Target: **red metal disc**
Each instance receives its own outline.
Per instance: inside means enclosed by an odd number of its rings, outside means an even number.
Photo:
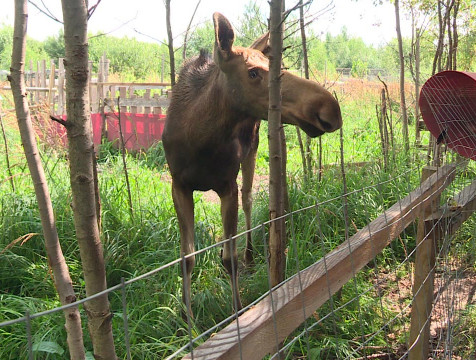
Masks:
[[[431,77],[424,85],[421,90],[419,102],[421,114],[428,129],[439,142],[443,142],[462,156],[476,160],[476,73],[472,73],[455,71],[443,71]]]

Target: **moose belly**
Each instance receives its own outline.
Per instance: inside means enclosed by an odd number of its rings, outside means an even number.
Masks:
[[[237,175],[239,171],[241,158],[241,150],[239,144],[234,143],[226,146],[219,146],[215,148],[201,149],[195,153],[190,155],[186,161],[187,165],[181,169],[179,177],[181,182],[194,190],[198,190],[202,191],[213,190],[220,194],[227,191],[230,185],[236,182]]]

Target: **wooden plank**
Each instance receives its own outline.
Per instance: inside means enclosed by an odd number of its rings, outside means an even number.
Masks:
[[[50,65],[49,84],[48,89],[49,87],[48,94],[48,105],[50,108],[50,113],[53,114],[55,113],[54,103],[53,102],[54,98],[54,94],[55,86],[54,88],[55,82],[55,78],[56,72],[54,60],[51,60]]]
[[[146,100],[150,101],[151,99],[151,89],[149,88],[147,88],[144,95],[144,100]],[[146,114],[150,114],[151,110],[151,107],[149,106],[145,106],[144,104],[144,109],[143,113]]]
[[[28,91],[33,91],[46,92],[50,91],[50,88],[48,87],[43,87],[27,86],[26,89]],[[9,86],[5,86],[1,88],[4,90],[11,90],[11,87]],[[53,89],[54,91],[54,88]]]
[[[28,83],[30,86],[31,89],[34,85],[33,75],[33,64],[32,60],[30,60],[29,65],[29,79]],[[30,92],[29,94],[29,98],[30,104],[34,104],[34,97],[33,92]],[[27,91],[30,91],[28,88],[27,89]],[[6,88],[4,87],[3,89],[5,90]],[[10,90],[11,90],[11,88],[7,89]]]
[[[130,86],[129,89],[129,97],[127,100],[125,96],[124,99],[125,101],[129,100],[134,101],[135,98],[136,100],[136,96],[134,92],[135,91],[135,87],[134,86]],[[133,113],[137,113],[138,111],[138,107],[135,105],[130,105],[130,112]],[[121,95],[121,101],[123,100]]]
[[[37,70],[35,74],[34,83],[33,87],[34,86],[39,87],[37,88],[41,87],[41,83],[40,76],[41,68],[40,61],[37,61]],[[39,104],[40,102],[40,93],[37,91],[35,91],[35,97],[34,102],[35,104]]]
[[[452,219],[447,222],[449,229],[446,229],[446,232],[453,233],[458,229],[460,225],[470,217],[476,209],[476,179],[471,184],[466,187],[457,195],[452,199],[440,210],[431,214],[425,221],[432,224],[437,221],[442,222],[442,219]]]
[[[103,124],[105,121],[104,108],[104,104],[103,100],[106,96],[107,86],[102,85],[101,82],[104,81],[104,68],[103,57],[101,57],[99,62],[98,71],[98,82],[96,88],[96,93],[97,97],[96,102],[94,106],[98,113],[102,114],[102,118]]]
[[[124,86],[128,87],[132,86],[136,89],[138,90],[153,89],[161,89],[170,88],[172,84],[163,82],[159,83],[145,83],[123,82],[108,82],[98,81],[98,85],[111,86],[111,85],[118,86]]]
[[[434,280],[435,250],[436,245],[445,237],[451,237],[468,218],[473,214],[476,209],[476,179],[452,199],[449,202],[444,208],[435,212],[426,218],[424,222],[424,238],[420,240],[421,235],[417,234],[417,244],[420,243],[415,255],[415,271],[413,291],[414,301],[412,308],[411,318],[410,339],[409,344],[411,344],[409,355],[409,360],[427,359],[429,353],[430,323],[429,319],[432,311],[434,291]]]
[[[475,208],[476,202],[476,179],[468,186],[463,189],[458,195],[453,198],[454,205],[458,211],[462,212],[462,222],[468,219],[472,211],[475,211],[476,207]]]
[[[153,107],[153,114],[162,114],[162,107]],[[159,101],[160,97],[159,98],[159,94],[155,93],[153,98],[157,101]]]
[[[110,91],[109,98],[117,100],[116,91],[116,87],[114,86],[110,86]],[[108,95],[106,94],[105,94],[106,96]]]
[[[94,88],[97,87],[93,85],[92,78],[93,74],[92,70],[92,66],[93,64],[91,60],[88,60],[88,87],[89,99],[90,109],[91,113],[97,113],[99,112],[96,100],[98,99],[95,97],[96,93],[95,94]]]
[[[272,297],[269,295],[233,322],[193,351],[193,359],[240,359],[240,350],[243,359],[251,360],[262,358],[276,347],[276,341],[281,342],[305,320],[304,312],[308,318],[314,311],[328,300],[330,295],[338,291],[355,273],[361,269],[378,254],[418,216],[421,210],[435,199],[453,179],[455,175],[455,166],[444,166],[407,196],[395,204],[364,228],[317,262],[294,276],[286,283],[273,292]],[[237,323],[239,326],[241,344],[238,343]],[[192,359],[191,353],[183,359]],[[279,329],[276,335],[274,328]]]
[[[65,114],[66,110],[65,88],[65,76],[64,61],[63,63],[64,58],[59,58],[58,62],[59,66],[58,73],[58,82],[57,86],[58,98],[58,108],[57,112],[59,116]]]
[[[105,60],[104,69],[104,81],[107,82],[108,82],[109,76],[110,61],[111,60],[107,59],[106,52],[104,52],[104,62]]]
[[[123,98],[121,95],[120,104],[122,106],[126,106],[145,107],[143,106],[152,107],[168,107],[170,100],[164,97],[154,98],[149,99],[139,98]],[[112,99],[107,98],[105,100],[109,107],[114,108],[117,101]]]
[[[426,226],[425,218],[438,209],[439,197],[436,197],[435,200],[422,210],[419,217],[416,240],[416,245],[412,293],[414,298],[411,310],[410,343],[409,360],[417,360],[426,358],[428,354],[429,339],[430,333],[430,322],[427,320],[431,314],[433,301],[435,253],[436,241],[436,233],[432,232],[433,227]],[[422,182],[430,177],[433,173],[437,171],[436,167],[426,166],[422,172]]]
[[[40,81],[41,81],[39,85],[44,88],[47,88],[47,83],[46,81],[47,77],[46,70],[47,72],[46,65],[46,60],[42,60],[41,63]],[[42,96],[42,100],[43,102],[46,98],[46,96]]]
[[[123,86],[121,87],[119,87],[119,94],[120,98],[119,102],[121,114],[127,112],[127,106],[124,102],[126,99],[127,101],[127,88]],[[131,112],[133,112],[132,109]]]

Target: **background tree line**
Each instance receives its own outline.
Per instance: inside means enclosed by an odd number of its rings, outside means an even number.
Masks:
[[[308,27],[307,41],[311,77],[322,80],[325,75],[329,80],[337,79],[336,72],[337,68],[350,68],[352,76],[364,77],[370,69],[377,69],[383,75],[398,78],[399,59],[397,39],[395,38],[387,44],[380,46],[369,45],[362,38],[352,36],[344,26],[336,36],[329,33],[324,35],[318,34]],[[163,77],[166,82],[170,80],[167,41],[143,42],[131,37],[118,37],[101,34],[89,34],[89,58],[96,67],[101,57],[105,52],[110,62],[110,73],[120,74],[122,80],[159,80]],[[431,75],[434,58],[438,45],[438,17],[436,7],[426,6],[423,0],[419,3],[407,2],[405,10],[420,14],[421,21],[420,30],[420,69],[423,80]],[[459,70],[476,71],[476,9],[463,1],[459,9],[457,62]],[[234,25],[237,29],[236,45],[247,45],[267,30],[267,19],[256,3],[251,2],[246,6],[243,14]],[[284,44],[284,58],[285,66],[296,71],[303,71],[303,65],[301,41],[299,30],[299,19],[291,14],[285,27]],[[42,42],[28,37],[27,44],[26,64],[49,58],[54,59],[65,56],[63,34],[61,30],[57,35],[51,36]],[[211,53],[214,41],[213,25],[210,20],[193,28],[187,39],[185,57],[191,57],[204,48]],[[0,29],[0,69],[9,69],[12,44],[13,28],[4,24]],[[410,79],[413,38],[403,38],[403,45],[406,67]],[[176,41],[175,51],[177,66],[183,62],[183,43]]]
[[[367,45],[363,38],[352,36],[344,26],[338,35],[329,34],[321,35],[308,28],[308,53],[311,75],[319,79],[326,75],[331,79],[335,78],[337,68],[350,68],[352,76],[359,77],[365,76],[370,68],[380,70],[381,74],[397,78],[399,63],[397,38],[382,46]],[[170,80],[168,64],[168,54],[167,41],[144,42],[131,37],[118,37],[101,34],[89,34],[89,58],[96,67],[101,57],[105,52],[110,62],[110,72],[118,74],[125,80],[144,80],[153,78],[160,79],[162,74],[166,81]],[[459,70],[476,71],[476,9],[463,6],[459,8],[457,65]],[[424,7],[424,1],[418,8],[419,14],[425,13],[425,31],[421,31],[420,48],[420,70],[424,79],[431,75],[434,56],[437,47],[438,35],[438,18],[435,7]],[[251,3],[246,6],[243,14],[234,25],[237,29],[236,45],[249,45],[253,40],[266,31],[267,19],[256,3]],[[284,61],[287,68],[302,72],[302,49],[297,16],[291,15],[286,23],[284,41]],[[28,37],[27,46],[26,62],[65,57],[63,34],[61,30],[57,35],[51,36],[42,42]],[[211,54],[214,40],[212,21],[208,21],[195,27],[188,37],[185,57],[191,57],[206,48]],[[9,69],[13,34],[12,26],[2,25],[0,29],[0,69]],[[403,44],[406,66],[410,74],[410,62],[413,43],[411,38],[403,38]],[[179,67],[183,61],[183,43],[176,41],[176,60]]]

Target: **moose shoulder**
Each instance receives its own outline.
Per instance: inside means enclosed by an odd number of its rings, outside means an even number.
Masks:
[[[182,256],[186,256],[186,265],[183,274],[183,299],[191,314],[191,304],[190,276],[195,263],[194,256],[187,255],[194,252],[194,215],[193,190],[214,190],[220,197],[224,237],[229,238],[237,233],[238,191],[236,179],[241,165],[243,176],[242,199],[247,228],[251,228],[251,191],[255,165],[260,119],[267,119],[268,105],[268,33],[261,37],[248,48],[233,46],[234,32],[228,20],[221,14],[215,13],[213,17],[215,32],[215,43],[213,59],[203,52],[197,57],[188,61],[181,71],[173,91],[163,135],[163,143],[172,178],[172,193],[179,224]],[[284,71],[282,77],[282,122],[296,125],[312,137],[337,130],[343,125],[339,104],[329,92],[315,82],[300,78]],[[233,239],[224,246],[223,263],[230,275],[235,308],[241,309],[237,273],[237,255],[236,244]],[[247,235],[245,258],[248,263],[252,260],[251,236]]]

